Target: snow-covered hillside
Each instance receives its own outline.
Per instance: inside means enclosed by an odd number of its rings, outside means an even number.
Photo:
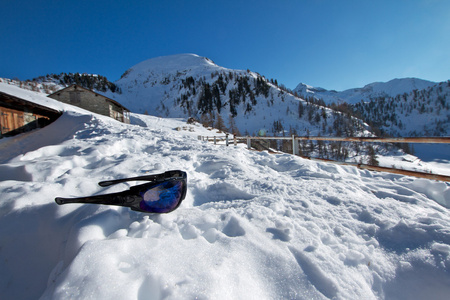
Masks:
[[[342,92],[330,91],[301,84],[295,89],[296,93],[306,98],[320,99],[325,103],[348,103],[348,110],[372,126],[377,135],[401,136],[405,137],[414,136],[450,136],[450,82],[435,83],[414,78],[406,78],[404,79],[395,79],[385,83],[375,83],[367,85],[363,88],[346,90]]]
[[[209,59],[193,54],[180,54],[149,59],[134,66],[127,70],[117,82],[111,83],[100,75],[74,74],[46,75],[32,81],[22,82],[6,79],[0,79],[4,82],[24,88],[49,94],[60,87],[76,83],[118,101],[133,112],[165,117],[193,117],[207,124],[239,134],[255,135],[260,132],[265,132],[269,135],[345,135],[366,136],[371,134],[362,121],[306,101],[297,97],[258,74],[250,71],[228,69],[217,65]]]
[[[286,154],[279,155],[247,151],[244,146],[227,147],[197,140],[197,135],[204,135],[209,131],[199,125],[188,125],[182,120],[132,114],[133,125],[125,124],[60,103],[41,95],[16,88],[18,95],[39,103],[58,106],[66,112],[56,122],[42,129],[0,140],[0,294],[2,299],[232,299],[447,299],[450,291],[450,186],[446,183],[360,170],[355,168],[314,162]],[[186,199],[176,211],[165,215],[147,215],[119,207],[75,204],[59,206],[53,201],[55,197],[85,196],[127,189],[129,183],[102,189],[97,181],[163,172],[172,169],[182,169],[188,173],[188,191]]]
[[[354,110],[365,120],[369,121],[385,133],[394,136],[450,136],[450,81],[440,83],[426,89],[418,90],[393,97],[380,97],[364,103],[358,103],[353,106]]]
[[[216,65],[209,59],[192,54],[182,54],[151,59],[140,63],[126,71],[120,80],[115,83],[123,93],[105,93],[109,96],[135,112],[165,117],[194,117],[217,127],[221,125],[231,131],[253,135],[263,130],[270,135],[288,135],[293,134],[310,135],[335,135],[338,131],[345,135],[355,134],[359,136],[369,134],[361,121],[335,112],[330,109],[311,104],[284,91],[258,74],[248,71],[227,69]]]
[[[433,82],[415,78],[403,78],[399,79],[394,79],[387,82],[377,82],[369,84],[361,88],[354,88],[343,91],[328,90],[321,88],[316,88],[303,83],[301,83],[293,90],[299,95],[304,98],[311,97],[318,99],[322,99],[326,104],[346,102],[346,103],[353,104],[363,101],[364,102],[381,97],[394,97],[398,95],[408,94],[414,90],[420,90],[428,88],[437,84],[436,82]]]
[[[179,97],[177,84],[181,84],[181,79],[191,76],[196,79],[205,78],[211,79],[211,74],[217,72],[223,71],[224,72],[233,71],[218,66],[209,59],[192,54],[181,54],[154,58],[144,61],[132,67],[126,71],[116,83],[116,84],[122,88],[123,95],[109,94],[110,95],[134,112],[143,113],[146,111],[153,115],[166,113],[165,107],[170,108],[169,116],[179,113],[180,109],[176,107],[175,103],[168,103]],[[243,71],[237,71],[243,75]]]

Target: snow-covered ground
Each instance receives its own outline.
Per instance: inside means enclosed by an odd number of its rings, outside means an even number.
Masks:
[[[188,125],[181,119],[164,119],[136,114],[132,115],[132,126],[49,100],[48,105],[60,106],[66,112],[55,122],[45,128],[0,140],[0,293],[2,299],[164,299],[447,299],[450,289],[450,191],[448,183],[360,170],[353,167],[314,162],[289,155],[247,151],[243,145],[227,147],[197,140],[197,135],[212,135],[208,130],[198,125]],[[56,205],[53,198],[91,195],[125,190],[131,183],[104,188],[98,186],[97,181],[164,172],[172,169],[186,170],[188,177],[188,194],[182,205],[170,214],[148,215],[120,207],[80,204]],[[28,94],[33,101],[48,100]]]

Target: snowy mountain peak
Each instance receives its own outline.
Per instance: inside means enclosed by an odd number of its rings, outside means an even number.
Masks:
[[[404,78],[400,79],[396,78],[387,82],[378,82],[366,85],[360,90],[365,91],[379,93],[383,93],[389,96],[393,97],[400,94],[409,93],[415,90],[420,90],[425,89],[432,86],[436,84],[435,82],[428,81],[416,78]]]
[[[299,83],[295,89],[298,93],[303,95],[304,94],[310,93],[311,94],[323,92],[328,91],[320,87],[315,87],[308,85],[304,83]]]
[[[124,73],[119,81],[125,78],[129,78],[131,73],[136,76],[140,76],[150,74],[170,74],[179,72],[184,73],[194,70],[209,70],[219,68],[211,59],[194,54],[177,54],[179,55],[163,56],[149,59],[137,64],[129,69]]]

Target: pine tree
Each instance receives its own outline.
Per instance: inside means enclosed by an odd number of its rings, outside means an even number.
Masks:
[[[226,129],[226,127],[223,119],[218,111],[216,113],[216,117],[215,128],[216,128],[221,131],[225,131]]]
[[[368,145],[367,147],[368,155],[368,161],[367,163],[368,165],[377,166],[379,165],[379,161],[377,159],[376,153],[374,147],[372,145]]]
[[[303,118],[302,117],[304,113],[304,107],[301,101],[299,101],[298,106],[298,114],[299,118]]]
[[[229,131],[235,135],[239,136],[241,135],[237,127],[235,122],[234,117],[231,113],[229,116]]]

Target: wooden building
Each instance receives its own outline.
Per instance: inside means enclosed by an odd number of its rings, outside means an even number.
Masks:
[[[10,136],[25,132],[36,128],[40,128],[45,126],[57,119],[62,113],[56,110],[43,106],[3,92],[0,92],[0,138],[6,136]]]
[[[74,84],[49,95],[50,98],[88,110],[92,112],[111,117],[119,121],[126,123],[130,123],[130,111],[116,101],[90,90]]]

